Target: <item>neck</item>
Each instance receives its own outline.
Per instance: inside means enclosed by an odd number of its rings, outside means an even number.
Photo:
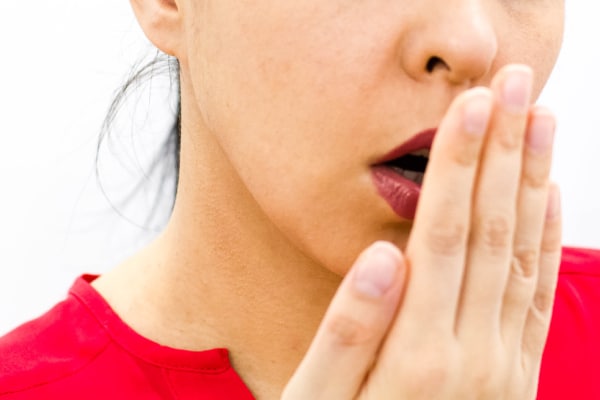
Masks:
[[[95,285],[125,321],[141,334],[164,345],[191,350],[225,347],[230,350],[233,365],[258,398],[271,398],[287,381],[304,355],[341,278],[307,257],[288,240],[266,217],[246,189],[216,142],[199,126],[184,122],[199,119],[187,117],[183,109],[180,178],[176,203],[168,227],[153,244],[112,272],[105,275]],[[132,291],[130,282],[139,282]]]

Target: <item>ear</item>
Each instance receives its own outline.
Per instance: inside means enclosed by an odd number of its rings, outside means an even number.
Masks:
[[[141,27],[148,39],[159,49],[165,53],[176,57],[180,56],[183,44],[183,27],[181,15],[178,5],[179,0],[131,0],[131,4],[134,12]]]

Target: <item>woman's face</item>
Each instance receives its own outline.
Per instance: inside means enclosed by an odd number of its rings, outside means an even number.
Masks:
[[[214,137],[245,186],[264,213],[296,247],[332,270],[342,274],[360,250],[375,240],[386,239],[404,248],[411,228],[410,217],[399,215],[379,194],[372,179],[372,166],[386,154],[419,133],[437,126],[454,97],[470,87],[489,84],[496,70],[509,63],[529,64],[536,72],[535,97],[539,94],[551,71],[560,47],[563,24],[563,0],[289,0],[201,0],[184,1],[180,7],[185,16],[187,54],[181,65],[193,89],[202,124]]]

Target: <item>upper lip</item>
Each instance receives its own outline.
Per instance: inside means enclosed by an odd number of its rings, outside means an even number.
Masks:
[[[436,127],[421,132],[415,135],[410,139],[395,148],[379,159],[375,164],[383,164],[403,156],[414,151],[421,149],[430,149],[437,131]]]

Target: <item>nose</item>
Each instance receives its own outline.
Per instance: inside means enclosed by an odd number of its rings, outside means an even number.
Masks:
[[[420,4],[427,5],[428,10],[422,9],[415,13],[415,17],[406,29],[400,44],[401,62],[406,73],[416,80],[421,81],[441,78],[454,85],[471,85],[487,76],[497,56],[498,46],[497,37],[491,16],[482,6],[482,2],[478,0],[453,0],[455,1],[438,2],[424,1]]]

